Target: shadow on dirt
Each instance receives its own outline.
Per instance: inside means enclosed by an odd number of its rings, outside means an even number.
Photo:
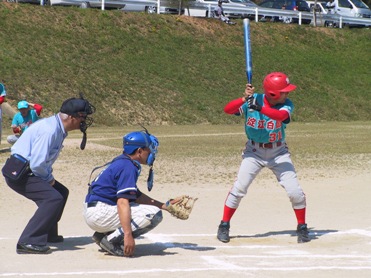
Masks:
[[[199,246],[198,244],[190,243],[163,242],[165,243],[155,242],[157,243],[147,244],[138,244],[136,247],[135,255],[136,257],[143,256],[154,256],[175,255],[179,253],[177,252],[171,252],[171,249],[175,248],[188,249],[186,250],[197,251],[207,251],[214,250],[217,248],[211,247]]]
[[[289,235],[293,237],[296,237],[297,235],[295,230],[286,230],[282,231],[273,231],[261,234],[249,235],[243,235],[231,236],[231,240],[233,238],[261,238],[274,236],[281,235]],[[339,231],[337,230],[314,230],[313,228],[309,228],[309,235],[311,239],[311,240],[315,240],[319,238],[319,237],[330,233],[335,233]]]
[[[94,243],[94,242],[91,237],[92,236],[83,236],[79,237],[70,237],[64,238],[64,241],[60,243],[48,243],[48,245],[52,247],[56,247],[57,248],[53,248],[53,252],[59,251],[72,250],[76,250],[85,249],[84,246],[90,244]]]

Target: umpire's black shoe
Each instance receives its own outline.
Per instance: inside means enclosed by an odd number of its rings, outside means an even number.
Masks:
[[[47,242],[52,243],[60,243],[64,241],[64,240],[63,236],[59,235],[55,235],[57,236],[48,236],[47,241]]]
[[[100,247],[105,250],[112,255],[116,256],[120,256],[122,257],[124,256],[124,252],[121,246],[123,246],[119,243],[113,243],[113,242],[108,240],[107,237],[108,236],[106,236],[102,238],[100,242]]]
[[[217,237],[219,241],[226,243],[230,241],[229,232],[230,226],[229,222],[224,222],[222,220],[218,228]]]
[[[48,246],[44,245],[29,244],[23,243],[18,243],[17,245],[16,252],[19,254],[48,254],[50,253],[50,249]]]
[[[297,240],[298,243],[302,243],[309,242],[311,240],[309,236],[309,232],[307,226],[307,224],[298,224],[296,232],[298,237]]]

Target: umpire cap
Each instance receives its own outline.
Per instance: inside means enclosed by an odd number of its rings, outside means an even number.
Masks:
[[[90,102],[85,99],[81,98],[71,98],[64,101],[60,109],[60,112],[68,115],[75,116],[81,116],[81,114],[85,115],[86,116],[94,113],[95,111],[95,107],[89,103]]]

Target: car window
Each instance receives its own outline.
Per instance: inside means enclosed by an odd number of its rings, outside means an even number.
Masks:
[[[294,1],[287,0],[286,2],[286,6],[288,7],[292,7],[296,5],[295,4]]]
[[[282,5],[283,7],[285,3],[285,0],[272,0],[270,1],[265,1],[260,4],[260,6],[268,8],[281,9],[282,9]],[[287,4],[287,1],[291,1],[289,0],[286,1]]]
[[[301,8],[309,8],[309,7],[307,3],[308,2],[302,1],[298,1],[297,4],[298,7]]]
[[[256,4],[254,2],[247,0],[230,0],[230,2],[238,3],[245,4],[250,4],[255,6]]]
[[[268,8],[273,8],[273,1],[268,1],[261,3],[260,6]]]
[[[284,3],[282,2],[274,2],[273,4],[273,8],[277,9],[281,9],[283,7]]]
[[[273,7],[277,9],[282,9],[282,8],[285,4],[287,7],[287,2],[278,0],[279,1],[274,1],[274,3]]]
[[[344,7],[348,8],[352,6],[351,5],[348,1],[349,0],[339,0],[338,3],[339,7]]]
[[[353,3],[356,7],[361,8],[369,9],[369,8],[366,4],[359,0],[352,0]]]

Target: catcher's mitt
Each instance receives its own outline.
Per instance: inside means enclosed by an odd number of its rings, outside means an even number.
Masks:
[[[179,219],[185,220],[188,219],[191,212],[193,208],[195,202],[198,198],[191,197],[187,195],[183,195],[176,198],[168,200],[166,203],[166,207],[169,213],[173,216]]]

